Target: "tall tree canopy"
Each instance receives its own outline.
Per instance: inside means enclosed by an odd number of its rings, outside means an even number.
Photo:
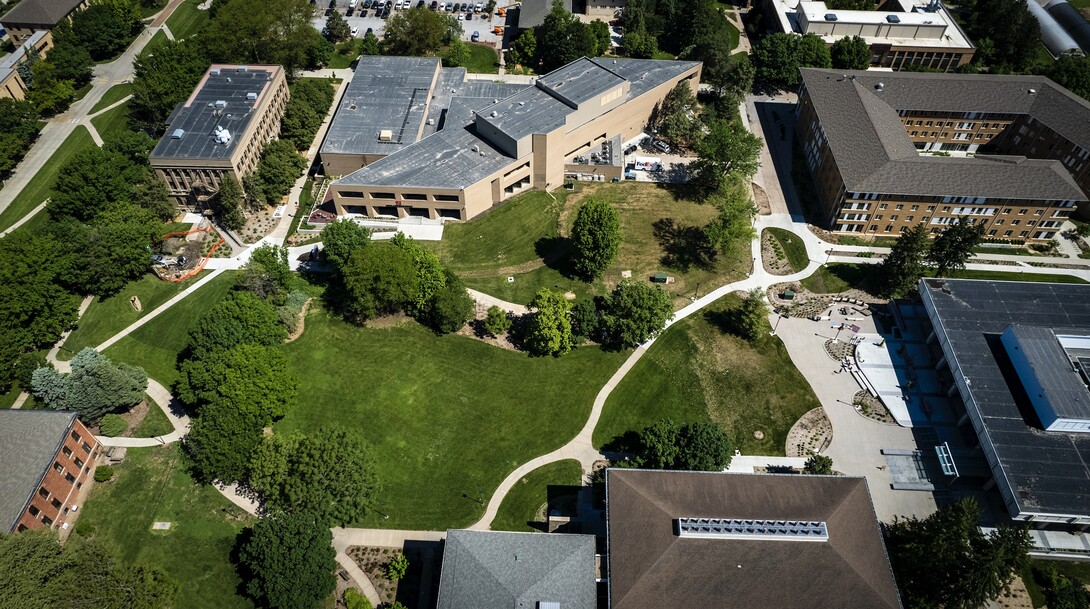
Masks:
[[[332,546],[332,534],[329,528],[307,513],[259,519],[250,531],[244,531],[240,536],[239,556],[240,570],[248,593],[263,605],[273,609],[311,609],[317,606],[333,592],[336,582],[333,573],[336,569],[335,552]]]
[[[575,272],[588,279],[596,279],[615,261],[619,248],[621,239],[619,214],[607,201],[591,198],[580,207],[573,225],[570,238],[574,248],[572,261]]]
[[[977,223],[967,216],[963,216],[955,223],[948,225],[931,244],[927,259],[934,265],[937,276],[942,277],[965,268],[965,264],[972,255],[972,250],[980,243],[984,236],[986,228],[983,223]]]
[[[164,130],[164,122],[176,106],[188,97],[211,63],[200,42],[190,40],[172,41],[168,40],[142,52],[134,62],[133,96],[129,103],[130,118],[134,125],[161,134]]]
[[[864,70],[870,66],[872,54],[869,47],[864,39],[858,36],[846,36],[833,43],[830,51],[832,67],[839,69]]]
[[[595,57],[609,49],[598,49],[598,40],[588,25],[583,23],[565,9],[561,0],[553,0],[552,8],[537,31],[537,48],[542,73],[546,73],[584,56]]]
[[[419,289],[419,278],[411,254],[403,249],[385,244],[381,246],[374,246],[353,252],[342,271],[342,276],[347,295],[346,309],[350,316],[362,320],[398,312],[414,301]]]
[[[528,305],[532,311],[523,340],[530,353],[539,356],[550,355],[559,356],[573,348],[573,339],[571,321],[568,313],[572,305],[561,292],[555,292],[543,287]]]
[[[462,25],[453,14],[415,7],[408,10],[399,12],[388,19],[383,31],[382,48],[386,55],[419,56],[435,55],[445,46],[462,34]]]
[[[640,453],[637,457],[638,465],[654,469],[701,471],[722,471],[728,467],[733,455],[733,448],[723,431],[713,423],[698,422],[678,424],[666,418],[646,428],[639,434]]]
[[[673,315],[672,296],[659,286],[641,282],[622,280],[603,301],[601,318],[602,331],[608,344],[621,348],[633,348],[659,334]]]
[[[737,121],[715,119],[708,125],[708,131],[695,147],[698,157],[692,164],[692,168],[695,173],[695,182],[707,192],[717,192],[722,186],[723,180],[732,172],[749,178],[755,174],[759,165],[759,155],[762,143],[761,139],[749,131]]]
[[[199,319],[189,332],[187,352],[192,359],[208,359],[211,354],[230,349],[243,344],[270,346],[282,343],[288,334],[279,322],[273,306],[248,291],[234,291],[221,300]]]
[[[904,232],[893,246],[890,253],[883,261],[878,275],[881,279],[880,293],[885,296],[899,298],[913,291],[917,283],[924,273],[926,256],[929,250],[929,234],[927,226],[921,223],[911,227]]]
[[[181,376],[177,388],[177,397],[187,404],[200,405],[216,402],[232,404],[241,411],[252,412],[265,426],[284,416],[295,407],[298,391],[298,381],[288,368],[287,359],[283,352],[275,347],[250,344],[241,344],[230,349],[218,351],[205,358],[184,361],[180,367]]]
[[[301,67],[318,67],[310,65],[316,49],[328,43],[310,23],[314,10],[313,5],[307,0],[228,0],[209,21],[200,35],[200,40],[210,58],[217,62],[248,64],[280,64],[291,74]]]

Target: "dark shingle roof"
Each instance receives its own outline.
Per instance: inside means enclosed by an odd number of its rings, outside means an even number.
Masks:
[[[84,0],[24,0],[7,12],[0,20],[0,24],[13,24],[38,25],[46,29],[51,28],[74,11]]]
[[[540,602],[559,602],[561,609],[595,609],[596,601],[595,580],[595,538],[587,535],[494,532],[488,531],[450,530],[445,544],[437,609],[537,609]]]
[[[4,531],[10,531],[21,516],[28,499],[35,491],[43,476],[52,463],[56,454],[76,419],[76,413],[45,410],[0,410],[0,525]]]
[[[765,475],[611,469],[606,473],[610,603],[611,609],[658,609],[662,607],[735,607],[749,609],[813,608],[872,609],[901,607],[865,479],[836,476]],[[828,541],[684,538],[677,535],[674,522],[681,517],[824,521],[828,526]]]
[[[848,191],[941,196],[969,196],[1034,199],[1086,200],[1086,196],[1058,161],[1008,157],[994,158],[985,156],[946,158],[919,155],[903,125],[897,111],[982,112],[1018,115],[1029,114],[1078,144],[1090,148],[1090,105],[1043,77],[967,75],[899,72],[858,72],[815,69],[802,69],[803,82],[811,98]]]

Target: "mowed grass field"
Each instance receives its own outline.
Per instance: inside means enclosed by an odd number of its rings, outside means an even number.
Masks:
[[[80,151],[95,145],[88,130],[82,126],[77,126],[52,157],[38,169],[35,175],[12,202],[0,215],[0,231],[7,229],[49,198],[62,166]]]
[[[179,444],[157,448],[129,448],[124,463],[117,465],[114,480],[96,484],[81,510],[74,534],[95,539],[114,551],[125,564],[159,567],[180,584],[175,609],[249,609],[254,606],[250,600],[237,594],[241,581],[230,558],[237,534],[254,519],[232,504],[211,486],[197,484],[187,472]],[[152,531],[152,524],[158,521],[171,522],[170,530]]]
[[[113,360],[143,367],[149,376],[169,388],[177,379],[177,356],[186,346],[188,329],[217,302],[227,294],[238,280],[240,271],[225,271],[182,300],[104,351],[105,355]]]
[[[88,114],[93,114],[123,99],[132,93],[132,83],[123,83],[111,87],[103,96],[92,108]]]
[[[820,294],[840,293],[852,288],[868,289],[873,286],[875,276],[879,269],[879,265],[867,264],[832,263],[818,268],[815,273],[801,280],[800,284],[809,291]],[[1085,280],[1076,276],[1040,273],[1036,272],[1018,272],[983,270],[963,270],[955,274],[954,278],[1002,281],[1037,282],[1085,284]]]
[[[443,240],[434,246],[441,259],[461,276],[470,287],[512,302],[526,304],[541,287],[570,291],[581,298],[604,294],[621,281],[624,272],[631,272],[633,280],[646,281],[655,273],[666,272],[674,280],[664,288],[674,295],[677,308],[689,302],[690,297],[743,277],[753,266],[747,248],[732,259],[717,258],[707,264],[695,258],[702,245],[702,228],[718,214],[714,207],[676,198],[671,192],[654,184],[632,183],[578,184],[575,191],[560,189],[550,195],[540,191],[525,192],[473,221],[446,226]],[[590,283],[571,277],[569,266],[570,244],[566,239],[580,207],[591,196],[608,202],[618,210],[621,223],[621,242],[617,259],[600,280]]]
[[[167,282],[150,273],[141,278],[130,283],[115,295],[104,299],[96,297],[80,319],[76,328],[68,337],[58,355],[58,359],[68,360],[84,347],[95,347],[163,304],[168,300],[206,276],[211,271],[202,271],[199,275],[181,282]],[[141,311],[137,311],[130,303],[130,299],[134,296],[138,298],[142,306]]]
[[[755,342],[751,343],[723,330],[732,311],[741,301],[736,295],[728,295],[702,311],[674,325],[659,338],[610,395],[594,435],[594,444],[599,447],[628,431],[638,431],[661,419],[670,418],[677,422],[712,421],[724,430],[734,446],[746,454],[784,455],[787,433],[802,414],[820,405],[808,384],[794,365],[780,340],[763,332]],[[763,440],[753,436],[756,431],[762,432]]]
[[[197,33],[209,18],[208,10],[201,10],[196,7],[202,4],[202,0],[187,0],[178,6],[167,20],[166,24],[177,41]]]
[[[534,358],[457,335],[437,336],[414,321],[383,321],[377,329],[353,326],[315,306],[307,316],[304,335],[286,346],[290,363],[301,384],[299,406],[274,427],[277,433],[294,431],[309,432],[325,426],[340,426],[360,432],[372,445],[389,520],[374,514],[355,526],[434,530],[467,526],[480,517],[488,498],[506,475],[523,462],[556,449],[574,437],[587,418],[595,395],[627,356],[590,347],[577,349],[559,358]]]
[[[497,531],[542,531],[545,523],[539,514],[543,515],[543,509],[550,500],[550,494],[569,491],[568,487],[576,487],[582,485],[582,469],[579,461],[567,459],[545,465],[531,472],[519,480],[505,497],[490,528]]]

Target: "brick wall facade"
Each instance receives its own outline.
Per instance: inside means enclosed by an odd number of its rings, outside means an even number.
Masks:
[[[16,527],[18,531],[45,527],[54,528],[61,527],[67,520],[73,505],[73,500],[92,475],[95,460],[100,450],[100,446],[93,436],[80,421],[76,420],[66,436],[63,443],[46,470],[43,479],[28,500],[28,504]]]

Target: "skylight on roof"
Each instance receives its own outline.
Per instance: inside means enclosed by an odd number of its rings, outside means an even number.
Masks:
[[[678,518],[676,522],[676,532],[679,537],[730,539],[763,539],[805,541],[828,541],[828,530],[825,521],[775,520],[705,518]]]

